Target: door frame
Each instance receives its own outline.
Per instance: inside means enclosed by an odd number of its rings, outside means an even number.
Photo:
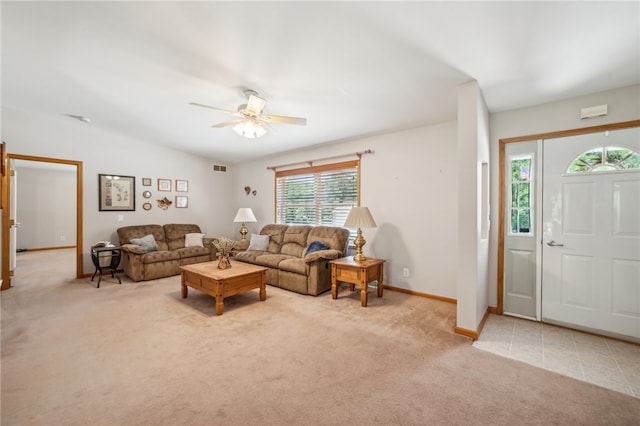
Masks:
[[[504,315],[504,249],[505,227],[505,163],[505,148],[507,144],[564,137],[633,127],[640,127],[640,120],[629,121],[567,130],[535,134],[531,135],[500,139],[499,144],[499,184],[498,191],[499,201],[498,212],[499,216],[498,235],[498,254],[497,277],[497,305],[495,309],[495,314]]]
[[[83,163],[80,161],[16,154],[6,154],[6,158],[3,162],[5,174],[2,177],[2,225],[2,283],[0,290],[8,290],[11,286],[11,281],[9,259],[10,243],[9,239],[10,217],[10,192],[11,190],[9,182],[10,176],[9,164],[10,160],[23,160],[71,165],[76,167],[76,241],[76,278],[82,278],[84,274],[83,271],[83,201]]]

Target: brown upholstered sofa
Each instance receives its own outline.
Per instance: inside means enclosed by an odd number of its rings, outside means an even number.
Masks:
[[[268,284],[303,294],[318,295],[331,288],[331,279],[330,260],[346,256],[349,236],[349,230],[341,227],[315,226],[297,225],[293,226],[274,224],[270,224],[263,227],[259,234],[263,236],[268,235],[268,247],[263,250],[252,250],[253,240],[249,246],[249,250],[236,252],[234,256],[236,260],[268,267],[266,278]],[[313,242],[313,246],[322,245],[329,247],[306,254]]]
[[[186,234],[202,234],[200,227],[194,224],[167,224],[163,225],[141,225],[121,227],[117,231],[122,252],[122,264],[125,274],[135,282],[139,281],[156,279],[180,274],[180,266],[214,260],[216,256],[212,238],[202,238],[202,246],[196,245],[185,247]],[[135,239],[140,239],[151,234],[157,246],[157,250],[147,252],[143,246],[131,243]],[[190,235],[189,242],[195,235]]]

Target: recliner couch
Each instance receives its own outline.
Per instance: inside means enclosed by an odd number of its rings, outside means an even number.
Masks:
[[[122,264],[125,274],[135,282],[139,281],[156,279],[180,274],[180,267],[188,264],[212,261],[216,258],[216,251],[213,245],[214,238],[202,238],[202,246],[185,246],[185,234],[202,234],[200,227],[194,224],[167,224],[163,226],[155,225],[139,225],[122,227],[117,229],[120,245],[122,249]],[[152,235],[157,245],[157,250],[148,252],[140,245],[132,244],[130,240],[142,238],[148,235]]]
[[[269,235],[268,247],[264,250],[253,250],[241,251],[234,253],[234,258],[239,261],[267,267],[266,280],[268,284],[299,293],[317,296],[331,288],[331,269],[328,261],[346,256],[350,231],[343,227],[268,224],[261,229],[260,235]],[[307,253],[308,249],[315,241],[317,245],[323,245],[329,248]]]

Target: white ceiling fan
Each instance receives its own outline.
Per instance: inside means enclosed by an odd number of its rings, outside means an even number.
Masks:
[[[256,91],[248,89],[244,91],[248,100],[246,104],[239,105],[237,112],[193,102],[189,104],[211,109],[227,113],[238,118],[232,119],[222,123],[211,126],[217,128],[232,126],[234,131],[240,135],[247,138],[259,138],[265,134],[270,130],[269,123],[290,124],[305,126],[307,122],[306,118],[293,117],[263,114],[262,111],[266,103],[265,99],[259,97]]]

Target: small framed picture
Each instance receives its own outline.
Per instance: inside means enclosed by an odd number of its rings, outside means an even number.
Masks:
[[[176,192],[188,192],[188,181],[186,180],[176,180],[175,183]]]
[[[171,179],[158,179],[158,191],[165,191],[170,192],[171,190]]]
[[[175,199],[176,204],[176,208],[187,208],[188,206],[188,197],[186,196],[176,196]]]
[[[152,184],[152,179],[150,178],[142,178],[142,185],[145,186],[151,186]]]

